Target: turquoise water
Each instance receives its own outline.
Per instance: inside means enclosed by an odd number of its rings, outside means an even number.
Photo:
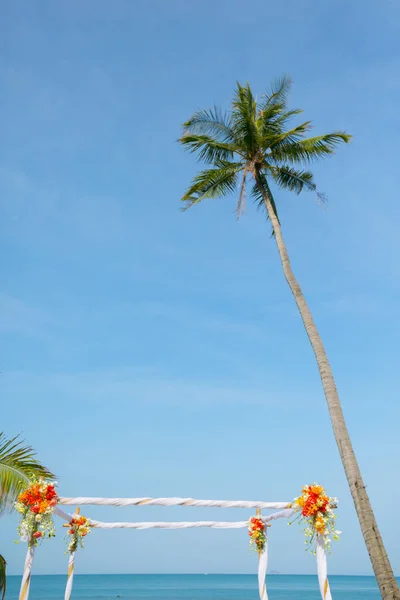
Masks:
[[[108,600],[119,598],[124,600],[258,600],[257,577],[253,575],[80,575],[74,577],[73,599]],[[269,600],[320,600],[320,595],[316,576],[299,576],[271,575],[267,577]],[[379,600],[379,594],[374,577],[330,576],[330,582],[333,600]],[[64,596],[65,576],[33,576],[29,600],[62,600]],[[17,600],[20,582],[20,577],[9,577],[6,600]]]

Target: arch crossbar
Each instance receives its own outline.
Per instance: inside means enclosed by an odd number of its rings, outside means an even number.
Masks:
[[[59,505],[91,505],[114,506],[185,506],[196,507],[229,508],[269,509],[276,510],[288,508],[292,508],[292,502],[276,502],[254,501],[247,501],[241,500],[237,501],[227,500],[203,500],[199,499],[175,497],[165,498],[152,498],[148,497],[138,498],[111,498],[89,497],[78,497],[72,498],[64,497],[60,497],[58,501]]]

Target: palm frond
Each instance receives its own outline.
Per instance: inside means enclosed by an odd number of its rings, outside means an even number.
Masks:
[[[286,131],[281,131],[277,136],[273,128],[271,128],[271,136],[267,140],[267,141],[272,153],[273,149],[278,149],[280,145],[294,143],[299,141],[303,139],[306,132],[311,129],[311,121],[307,121],[298,125],[291,129]]]
[[[291,85],[291,81],[286,75],[275,82],[267,93],[263,95],[261,101],[258,105],[258,114],[263,124],[263,128],[264,138],[270,138],[273,133],[274,136],[281,135],[284,131],[284,126],[292,117],[301,113],[300,109],[287,110],[287,98]]]
[[[26,446],[23,441],[17,436],[13,438],[7,438],[3,432],[0,432],[0,513],[7,509],[12,509],[15,501],[20,492],[24,489],[31,478],[37,478],[42,477],[50,480],[54,479],[54,475],[34,457],[36,454],[30,446]]]
[[[283,108],[279,105],[271,105],[259,110],[257,114],[257,124],[259,129],[262,136],[271,135],[271,131],[276,135],[280,135],[283,131],[283,125],[280,121],[283,113]]]
[[[298,194],[304,189],[311,191],[316,191],[316,185],[313,180],[313,174],[309,171],[301,170],[297,170],[287,165],[283,165],[278,167],[270,166],[270,171],[275,181],[279,187],[293,191]]]
[[[232,106],[232,114],[231,118],[233,126],[233,130],[237,147],[241,149],[242,153],[251,154],[257,146],[259,134],[256,122],[257,120],[257,102],[253,95],[249,84],[242,86],[238,82]]]
[[[214,164],[219,161],[226,161],[232,159],[236,149],[234,145],[218,141],[213,138],[205,135],[185,133],[179,140],[186,150],[197,154],[198,160],[203,161],[209,164]]]
[[[280,105],[284,109],[287,104],[287,100],[290,90],[292,83],[291,79],[286,74],[274,81],[267,92],[263,96],[260,105],[260,110],[266,110],[267,107],[273,105]]]
[[[283,110],[277,110],[276,107],[272,107],[270,113],[268,108],[263,113],[263,117],[265,129],[266,136],[269,141],[271,141],[271,136],[273,140],[278,136],[282,135],[285,131],[285,127],[290,120],[294,117],[302,113],[304,111],[301,109],[296,109],[281,111]]]
[[[1,554],[0,557],[0,596],[1,600],[4,600],[5,595],[6,591],[6,582],[7,584],[6,575],[6,564],[7,564],[3,556]]]
[[[235,191],[237,183],[237,173],[244,168],[243,163],[239,163],[221,162],[216,169],[208,169],[201,172],[194,178],[193,182],[181,200],[186,204],[184,210],[198,203],[204,199],[222,197],[227,195]]]
[[[290,139],[286,139],[271,148],[271,156],[273,160],[279,162],[304,163],[313,161],[334,153],[337,146],[341,143],[349,143],[351,136],[343,132],[334,132],[332,133],[313,137],[296,141],[291,141]]]
[[[224,113],[215,106],[214,109],[204,110],[199,110],[187,121],[183,125],[184,133],[204,135],[210,136],[219,141],[230,143],[234,141],[234,135],[232,129],[232,125],[230,117],[228,113]]]

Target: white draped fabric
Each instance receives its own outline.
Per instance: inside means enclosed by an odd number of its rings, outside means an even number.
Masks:
[[[260,600],[268,600],[267,590],[266,585],[266,579],[268,559],[268,537],[266,533],[266,541],[263,552],[259,553],[258,566],[258,583]]]
[[[75,551],[70,554],[69,558],[68,569],[68,574],[66,587],[65,592],[64,600],[70,600],[72,592],[73,579],[74,575],[74,568],[76,551]]]
[[[104,522],[91,519],[90,521],[92,528],[113,529],[119,528],[134,529],[175,529],[200,528],[235,529],[244,528],[248,528],[248,521],[240,521],[236,522],[226,521],[221,522],[217,521],[203,521],[181,522]],[[285,509],[261,518],[266,523],[279,518],[291,518],[295,512],[294,509]],[[69,522],[73,515],[66,513],[57,507],[55,513],[65,520]]]
[[[291,502],[274,502],[250,501],[200,500],[189,498],[174,497],[170,498],[152,498],[148,497],[138,498],[111,498],[89,497],[79,497],[73,498],[61,497],[58,504],[65,505],[96,505],[119,506],[148,506],[152,505],[163,506],[180,506],[203,507],[208,507],[217,508],[215,507],[230,508],[269,509],[276,510],[290,508],[292,504]]]
[[[323,600],[332,600],[327,574],[327,557],[325,548],[324,543],[324,539],[322,535],[319,535],[317,539],[316,553],[318,578],[321,595]]]
[[[30,584],[32,567],[34,555],[34,546],[29,543],[28,547],[24,566],[24,570],[21,585],[20,591],[19,600],[27,600],[29,596]]]

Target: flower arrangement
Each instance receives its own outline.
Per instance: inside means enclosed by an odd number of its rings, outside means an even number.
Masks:
[[[83,538],[88,534],[91,533],[91,525],[89,519],[88,519],[82,515],[75,514],[72,518],[68,525],[69,529],[68,532],[70,539],[67,552],[72,553],[76,551],[79,546],[83,548],[84,544]]]
[[[258,516],[250,518],[248,525],[248,530],[250,538],[250,547],[257,551],[260,554],[264,550],[266,542],[266,526],[263,520]]]
[[[308,486],[304,486],[302,490],[302,494],[294,500],[293,505],[297,510],[302,510],[299,517],[299,522],[305,524],[304,531],[306,538],[306,547],[314,554],[316,541],[318,535],[323,536],[325,549],[330,552],[331,537],[337,542],[341,532],[336,529],[335,524],[336,516],[332,510],[337,507],[337,499],[328,497],[323,487],[315,483]]]
[[[58,501],[58,497],[55,488],[55,484],[41,479],[32,482],[29,487],[19,494],[15,507],[18,512],[22,515],[20,523],[18,527],[18,532],[21,540],[26,541],[31,545],[36,546],[42,538],[46,537],[50,538],[55,536],[55,528],[53,520],[53,514]]]

